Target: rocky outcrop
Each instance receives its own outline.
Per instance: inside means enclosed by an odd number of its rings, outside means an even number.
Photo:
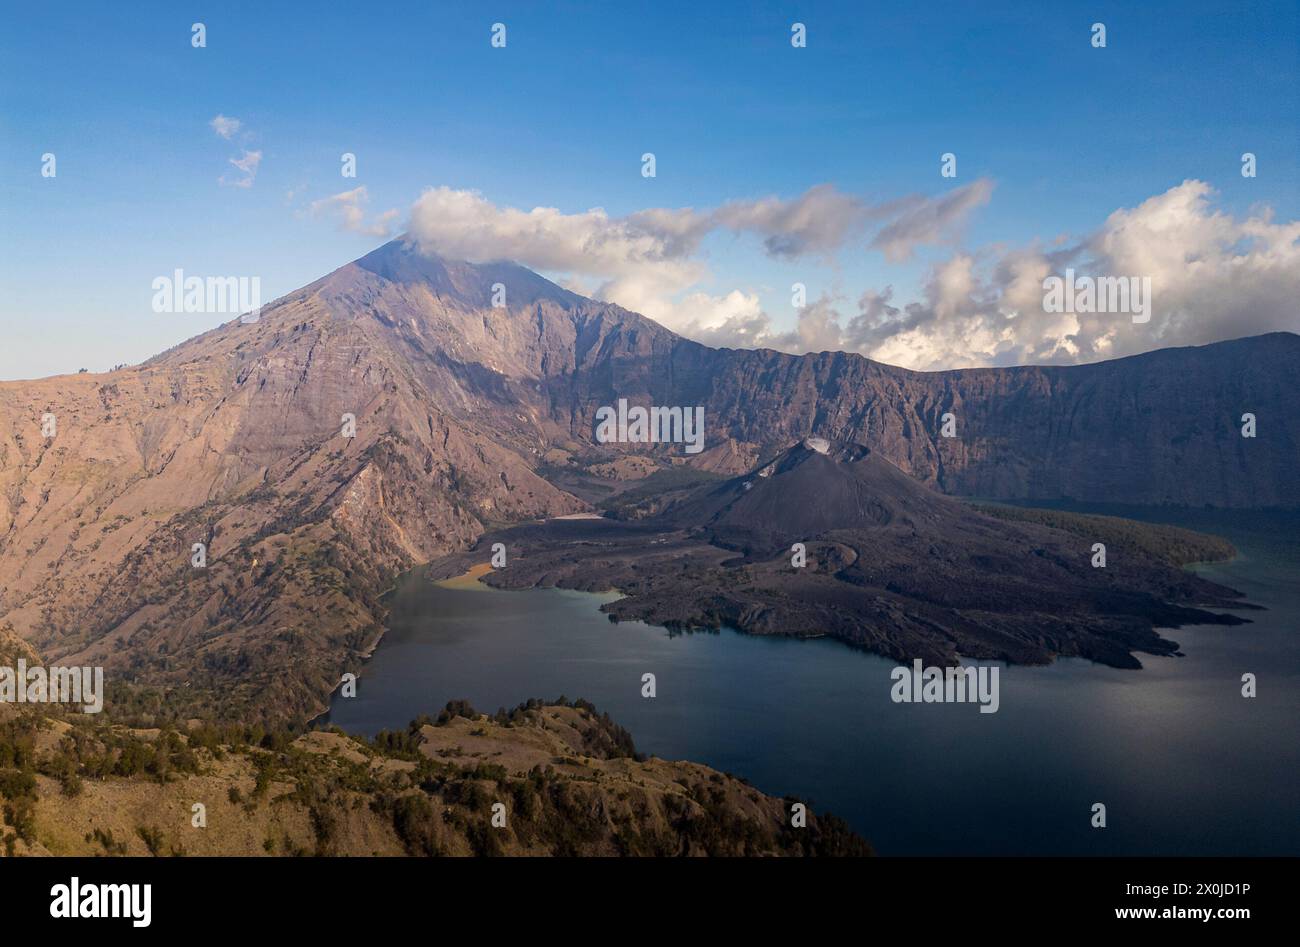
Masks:
[[[371,742],[332,731],[266,734],[244,726],[127,729],[78,714],[51,719],[0,704],[0,753],[19,764],[6,770],[7,854],[83,856],[279,855],[356,856],[868,856],[872,848],[835,816],[806,810],[801,825],[792,825],[795,800],[768,796],[739,779],[698,764],[640,756],[625,731],[588,703],[532,701],[488,717],[457,701],[433,719],[427,716]],[[203,803],[204,831],[194,830],[194,803]],[[498,823],[495,811],[503,805],[508,818]]]

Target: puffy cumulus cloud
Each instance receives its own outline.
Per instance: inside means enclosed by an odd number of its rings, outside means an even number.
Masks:
[[[316,215],[337,216],[341,229],[377,238],[388,238],[395,232],[400,216],[398,209],[391,209],[375,216],[369,221],[365,220],[366,208],[370,199],[365,185],[311,202],[311,212]]]
[[[683,291],[701,282],[707,275],[707,269],[701,262],[690,260],[662,260],[631,267],[626,271],[613,278],[600,283],[592,294],[593,298],[611,301],[631,310],[647,316],[674,330],[684,329],[692,323],[698,307],[677,300]]]
[[[770,321],[763,311],[759,295],[738,290],[734,290],[722,295],[713,295],[702,292],[687,293],[679,302],[667,304],[667,311],[656,320],[682,334],[715,347],[740,348],[754,348],[759,338],[770,329]]]
[[[214,118],[210,120],[209,125],[218,136],[229,141],[237,131],[238,132],[242,124],[239,119],[218,114]]]
[[[572,288],[640,312],[691,338],[720,347],[770,347],[793,353],[843,349],[916,370],[1040,363],[1066,364],[1122,356],[1165,346],[1196,344],[1300,326],[1294,301],[1300,296],[1300,222],[1277,223],[1266,208],[1239,220],[1214,208],[1210,186],[1189,180],[1134,207],[1115,210],[1093,234],[1053,244],[956,252],[931,267],[915,300],[896,302],[892,287],[867,291],[850,307],[840,297],[822,297],[798,311],[793,329],[778,328],[753,292],[703,293],[699,287],[710,276],[700,254],[704,239],[716,232],[755,235],[772,258],[830,255],[862,239],[890,260],[907,259],[918,246],[950,242],[973,211],[989,201],[993,184],[982,179],[934,198],[912,196],[874,205],[824,184],[791,199],[736,200],[713,209],[655,208],[616,218],[599,209],[570,214],[542,206],[528,211],[494,205],[476,192],[439,188],[424,192],[411,211],[410,234],[424,251],[476,261],[508,259],[559,275]],[[1134,324],[1131,314],[1049,312],[1044,309],[1044,280],[1069,268],[1080,276],[1150,278],[1152,289],[1150,322]],[[349,209],[362,203],[364,188],[335,197]],[[345,226],[359,226],[360,213],[345,209]]]
[[[1086,340],[1111,346],[1121,355],[1133,350],[1133,341],[1154,330],[1162,344],[1193,344],[1219,338],[1238,337],[1282,329],[1293,331],[1300,327],[1297,300],[1300,294],[1300,221],[1274,223],[1272,210],[1264,207],[1242,221],[1212,208],[1213,191],[1205,182],[1190,180],[1133,208],[1115,211],[1085,246],[1103,272],[1151,276],[1154,313],[1150,325],[1129,327],[1087,324]]]
[[[508,259],[536,268],[612,277],[628,273],[638,265],[679,259],[693,252],[698,241],[691,211],[648,210],[625,218],[611,218],[602,208],[568,215],[555,208],[538,207],[528,211],[494,205],[477,192],[441,187],[425,191],[412,207],[410,234],[424,251],[474,262]]]
[[[842,314],[833,299],[823,298],[799,311],[794,331],[777,332],[766,313],[750,314],[743,326],[745,343],[798,353],[828,349],[854,351],[884,362],[922,370],[1035,363],[1068,364],[1129,355],[1161,347],[1200,344],[1272,331],[1300,329],[1300,222],[1277,223],[1267,208],[1240,220],[1212,207],[1213,190],[1202,181],[1187,181],[1134,207],[1114,211],[1095,234],[1052,250],[1035,246],[970,254],[960,253],[932,267],[916,301],[896,305],[891,288],[863,293],[852,312]],[[1044,280],[1069,268],[1078,276],[1150,278],[1152,290],[1150,322],[1134,324],[1131,313],[1054,313],[1044,310]],[[687,333],[711,342],[709,332]]]

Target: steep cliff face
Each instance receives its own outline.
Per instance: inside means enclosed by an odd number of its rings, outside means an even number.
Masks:
[[[464,421],[482,421],[498,441],[535,457],[554,447],[618,453],[668,453],[645,445],[595,444],[596,411],[623,398],[640,405],[705,406],[705,451],[691,463],[725,473],[742,473],[758,460],[808,436],[861,443],[946,493],[999,498],[1081,500],[1236,507],[1296,506],[1300,501],[1300,387],[1293,374],[1300,361],[1300,336],[1283,333],[1076,367],[1028,367],[917,373],[840,352],[792,356],[770,351],[717,350],[683,339],[635,313],[573,295],[512,264],[467,265],[423,257],[398,240],[322,280],[318,292],[339,320],[366,318],[404,360],[439,410]],[[1241,437],[1242,414],[1257,417],[1258,437]],[[941,437],[942,417],[953,414],[957,437]],[[505,307],[492,307],[493,285],[504,288]]]
[[[381,630],[380,593],[400,570],[470,545],[486,528],[584,510],[558,467],[637,476],[673,461],[732,475],[810,435],[865,445],[918,478],[949,492],[994,497],[1095,499],[1246,506],[1297,505],[1300,336],[1281,334],[1082,367],[913,373],[837,352],[797,357],[766,351],[715,350],[681,338],[637,314],[575,295],[512,263],[473,265],[425,257],[400,239],[267,306],[256,324],[226,324],[130,369],[0,385],[0,619],[54,660],[92,661],[119,668],[119,679],[221,694],[221,705],[287,714],[316,710],[343,670],[354,670]],[[623,398],[634,404],[705,407],[705,449],[594,442],[596,410]],[[1248,411],[1258,418],[1259,437],[1240,437],[1240,416]],[[945,412],[956,416],[957,438],[938,436]],[[195,543],[205,546],[206,565],[193,566]],[[41,429],[47,414],[57,427],[52,437]]]
[[[814,355],[792,362],[771,353],[743,353],[715,374],[709,402],[727,434],[770,450],[773,433],[849,439],[868,444],[920,478],[954,494],[1023,499],[1073,499],[1151,504],[1206,504],[1231,507],[1294,506],[1300,502],[1300,472],[1293,461],[1300,453],[1300,390],[1293,373],[1300,360],[1300,335],[1277,334],[1196,348],[1165,350],[1127,359],[1079,367],[987,369],[932,374],[905,372],[841,353]],[[1253,413],[1261,427],[1254,439],[1241,437],[1242,414]],[[957,437],[940,437],[941,418],[951,412]]]
[[[737,474],[759,459],[807,436],[864,443],[921,479],[953,494],[1015,499],[1059,499],[1236,507],[1296,506],[1300,501],[1300,389],[1293,372],[1300,363],[1300,335],[1276,334],[1201,347],[1161,351],[1116,361],[1076,367],[1032,367],[915,373],[844,353],[822,353],[796,357],[770,351],[714,350],[683,340],[612,353],[608,361],[550,381],[553,406],[579,404],[571,434],[577,439],[594,430],[597,407],[623,397],[640,404],[705,405],[708,460],[724,452],[735,459],[714,468]],[[1258,437],[1241,437],[1242,414],[1256,415]],[[956,437],[941,437],[942,419],[949,412],[955,417]]]

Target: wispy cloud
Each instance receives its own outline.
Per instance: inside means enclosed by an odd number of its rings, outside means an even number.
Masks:
[[[401,216],[397,209],[391,209],[373,217],[367,222],[365,218],[365,207],[371,201],[365,185],[315,201],[310,205],[312,213],[318,215],[337,215],[342,229],[372,237],[383,238],[391,236],[395,231]]]
[[[226,140],[230,140],[239,130],[242,124],[239,119],[218,114],[208,124],[218,136]]]
[[[936,199],[913,197],[892,204],[892,219],[874,236],[871,246],[883,252],[888,261],[908,260],[917,246],[940,244],[952,238],[973,211],[989,202],[993,189],[993,183],[987,179],[978,179],[971,184],[957,188]]]
[[[223,175],[218,181],[223,185],[244,188],[248,188],[252,186],[262,159],[262,154],[260,150],[255,151],[243,150],[240,157],[228,159],[230,164],[241,172],[240,176]]]
[[[251,150],[241,147],[239,156],[229,158],[228,162],[240,173],[236,175],[228,172],[218,177],[218,183],[223,186],[242,188],[251,188],[255,180],[263,155],[261,150]],[[219,138],[231,142],[243,128],[244,133],[239,137],[246,143],[254,138],[245,127],[240,119],[218,113],[208,124]]]

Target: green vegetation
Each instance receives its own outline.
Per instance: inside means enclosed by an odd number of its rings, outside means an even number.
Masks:
[[[1224,560],[1233,558],[1237,551],[1227,539],[1169,525],[1144,523],[1117,517],[1052,510],[988,504],[973,504],[979,511],[1002,520],[1031,523],[1065,531],[1112,547],[1137,549],[1153,557],[1180,567],[1195,562]]]
[[[369,854],[371,845],[386,844],[416,856],[619,853],[624,855],[869,853],[869,848],[833,817],[810,818],[807,829],[787,831],[779,805],[736,780],[686,764],[646,763],[628,733],[585,700],[531,700],[486,718],[464,700],[449,702],[436,717],[420,716],[406,728],[365,739],[331,728],[303,741],[288,729],[190,723],[187,729],[133,729],[105,719],[43,708],[13,712],[0,721],[0,789],[5,827],[0,838],[8,854],[52,843],[37,827],[37,806],[50,819],[49,805],[66,817],[72,796],[102,792],[106,780],[155,787],[136,799],[191,799],[185,786],[168,794],[166,787],[190,779],[225,778],[218,798],[261,824],[251,844],[261,852],[283,856]],[[190,835],[188,825],[157,818],[152,804],[137,824],[78,825],[77,836],[96,853],[183,856],[192,839],[207,842],[216,836]],[[518,751],[508,733],[528,729],[519,742],[531,767],[527,772],[504,765]],[[497,751],[459,745],[474,736]],[[494,824],[493,816],[504,803],[508,824]],[[601,770],[596,761],[623,761],[627,764]],[[122,799],[120,784],[111,798]]]

